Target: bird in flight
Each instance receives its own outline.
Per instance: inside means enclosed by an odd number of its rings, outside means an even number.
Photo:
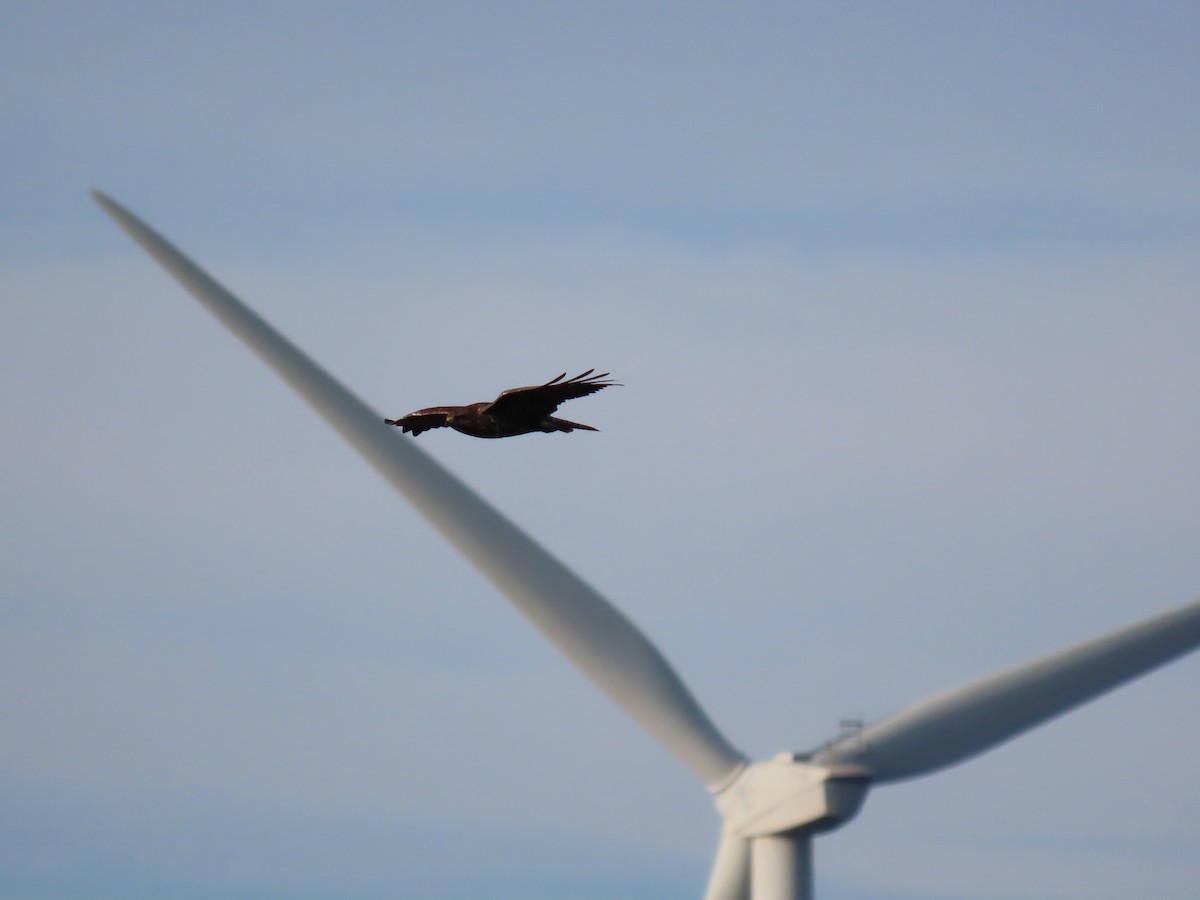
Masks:
[[[545,384],[506,390],[493,401],[460,406],[433,407],[419,410],[397,419],[384,419],[386,424],[397,426],[414,437],[430,429],[448,427],[467,435],[482,438],[502,438],[537,432],[570,432],[576,429],[595,431],[599,429],[551,416],[562,402],[591,394],[610,386],[621,386],[615,382],[605,380],[609,373],[593,375],[594,369],[564,381],[565,372]]]

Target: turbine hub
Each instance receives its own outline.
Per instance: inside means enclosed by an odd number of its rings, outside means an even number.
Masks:
[[[748,838],[802,830],[812,833],[838,827],[858,812],[870,786],[870,772],[858,765],[822,766],[799,760],[794,754],[782,754],[773,759],[748,765],[732,785],[717,795],[716,802],[724,820],[724,833],[737,837]]]

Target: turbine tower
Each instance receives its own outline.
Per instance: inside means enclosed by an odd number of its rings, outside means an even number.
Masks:
[[[205,307],[290,385],[438,530],[523,616],[598,688],[690,769],[714,796],[722,821],[721,837],[704,900],[810,900],[812,893],[812,837],[847,822],[858,812],[871,786],[933,772],[988,749],[1200,646],[1200,600],[940,694],[809,753],[786,753],[765,761],[751,762],[719,732],[657,648],[613,605],[407,438],[385,425],[379,415],[146,224],[105,195],[96,192],[95,199],[110,217]]]

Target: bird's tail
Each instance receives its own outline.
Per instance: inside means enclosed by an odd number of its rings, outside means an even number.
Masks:
[[[586,425],[554,417],[546,417],[543,421],[542,426],[542,430],[547,433],[556,432],[570,432],[577,429],[591,431],[598,431],[599,429]]]

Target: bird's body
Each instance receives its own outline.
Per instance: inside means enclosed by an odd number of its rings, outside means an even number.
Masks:
[[[576,429],[598,431],[594,427],[557,418],[551,415],[562,402],[594,393],[617,383],[604,380],[609,374],[592,375],[593,370],[589,370],[564,382],[566,372],[542,385],[510,389],[503,392],[493,401],[459,406],[433,407],[419,410],[397,419],[384,419],[387,424],[394,425],[415,436],[432,428],[449,427],[461,433],[480,438],[502,438],[537,432],[570,432]]]

